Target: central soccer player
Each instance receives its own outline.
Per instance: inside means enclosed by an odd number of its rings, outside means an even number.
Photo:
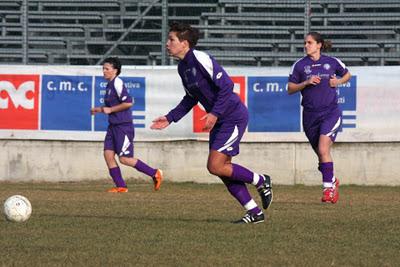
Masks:
[[[247,211],[244,217],[232,223],[259,223],[264,221],[265,217],[263,213],[249,193],[246,184],[253,184],[257,189],[262,201],[263,208],[267,209],[272,201],[272,194],[271,181],[269,175],[261,175],[253,172],[240,165],[231,162],[233,156],[239,155],[239,144],[248,124],[248,111],[246,107],[240,100],[239,96],[233,92],[234,83],[222,67],[212,57],[205,53],[194,49],[200,36],[198,30],[185,23],[173,23],[170,28],[166,47],[170,55],[180,60],[178,66],[178,71],[185,89],[186,93],[180,103],[166,115],[154,120],[151,128],[160,130],[165,128],[173,122],[177,122],[189,112],[199,101],[208,113],[201,119],[206,121],[203,130],[210,131],[209,146],[209,154],[207,166],[209,172],[221,178],[228,190]]]

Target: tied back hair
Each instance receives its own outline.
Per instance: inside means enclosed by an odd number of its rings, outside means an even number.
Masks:
[[[332,47],[332,42],[329,40],[324,40],[322,36],[319,32],[310,32],[306,35],[309,36],[311,36],[317,43],[321,43],[322,44],[321,49],[321,51],[325,52],[330,50]]]

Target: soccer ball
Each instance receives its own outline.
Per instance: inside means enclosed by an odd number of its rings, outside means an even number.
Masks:
[[[30,202],[26,197],[19,195],[14,195],[10,197],[4,202],[4,214],[7,220],[14,222],[23,222],[27,220],[28,220],[31,215],[32,211],[32,207]]]

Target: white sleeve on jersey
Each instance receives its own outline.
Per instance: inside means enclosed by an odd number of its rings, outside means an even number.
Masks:
[[[119,98],[120,98],[122,93],[123,87],[123,83],[122,79],[121,79],[118,77],[116,77],[114,81],[114,87],[116,91]]]
[[[204,68],[208,73],[210,76],[212,80],[213,78],[213,65],[212,61],[210,57],[207,53],[201,51],[195,50],[193,50],[193,52],[195,56],[198,61]]]
[[[340,64],[343,69],[346,69],[346,67],[344,63],[339,59],[335,57],[331,57],[333,58]]]
[[[303,59],[304,58],[301,58],[299,59],[295,62],[294,63],[291,68],[290,71],[289,75],[292,75],[296,65],[299,61]]]

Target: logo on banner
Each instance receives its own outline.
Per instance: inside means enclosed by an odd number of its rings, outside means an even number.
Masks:
[[[42,82],[41,129],[44,130],[71,130],[84,131],[91,130],[91,116],[89,112],[91,106],[92,90],[92,76],[53,75],[42,75]]]
[[[338,103],[342,110],[343,115],[342,116],[343,121],[342,128],[356,128],[356,118],[357,120],[356,111],[356,100],[357,76],[352,76],[350,80],[346,83],[339,85],[337,89]]]
[[[38,129],[38,102],[39,90],[38,86],[39,82],[39,75],[0,75],[0,122],[1,120],[0,129]]]
[[[193,132],[197,133],[206,132],[202,130],[205,124],[205,120],[200,120],[201,118],[207,114],[202,105],[198,103],[193,109]],[[240,98],[243,103],[246,103],[245,100],[246,87],[245,86],[245,77],[243,76],[233,76],[231,78],[234,84],[234,92],[239,95]]]

